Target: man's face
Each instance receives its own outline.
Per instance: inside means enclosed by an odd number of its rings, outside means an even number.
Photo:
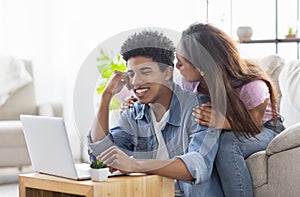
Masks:
[[[170,92],[165,90],[170,87],[167,85],[170,78],[166,75],[166,71],[160,71],[158,62],[153,62],[152,58],[144,57],[140,56],[130,58],[127,62],[127,71],[130,81],[132,88],[140,103],[159,103],[161,99],[164,99],[166,92]]]

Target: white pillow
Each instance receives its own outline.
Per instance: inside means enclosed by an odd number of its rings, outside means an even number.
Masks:
[[[294,60],[285,65],[285,66],[282,70],[279,76],[279,83],[282,94],[282,99],[280,107],[280,112],[283,116],[285,119],[285,126],[290,126],[296,123],[300,122],[300,61],[298,60]]]
[[[281,94],[281,88],[280,90],[278,79],[279,75],[285,64],[285,60],[277,55],[270,55],[260,59],[259,63],[264,67],[266,71],[269,75],[270,76],[277,93],[278,103],[280,103],[282,95]]]
[[[32,77],[30,75],[27,71],[23,62],[23,61],[17,59],[12,57],[0,57],[0,106],[2,106],[6,101],[9,97],[11,93],[26,85],[32,81]]]

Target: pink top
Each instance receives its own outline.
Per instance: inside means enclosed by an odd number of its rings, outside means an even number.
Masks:
[[[250,110],[256,107],[261,104],[266,100],[264,99],[270,98],[269,89],[265,82],[261,80],[256,80],[244,85],[240,88],[237,89],[237,90],[242,101],[247,109]],[[200,82],[189,82],[184,79],[184,78],[180,81],[183,83],[179,84],[185,89],[190,91],[197,92],[197,87],[199,83]],[[272,111],[270,99],[269,100],[262,121],[264,123],[269,120],[272,119]]]
[[[268,98],[268,103],[262,120],[264,124],[268,120],[272,119],[272,109],[271,105],[269,89],[265,82],[262,80],[256,80],[244,85],[244,86],[236,90],[240,93],[239,94],[240,98],[244,104],[247,109],[250,110],[256,107],[261,104]]]

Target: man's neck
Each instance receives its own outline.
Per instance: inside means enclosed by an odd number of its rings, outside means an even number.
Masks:
[[[166,92],[166,94],[162,95],[161,96],[160,102],[154,103],[149,104],[150,107],[154,113],[156,118],[156,121],[159,122],[162,118],[165,113],[169,110],[172,98],[173,92],[171,89],[167,89]]]
[[[163,106],[158,103],[154,104],[151,104],[150,107],[152,111],[153,111],[157,122],[161,122],[160,121],[168,109],[164,108]]]

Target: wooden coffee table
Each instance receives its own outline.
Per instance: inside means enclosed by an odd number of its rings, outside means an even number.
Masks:
[[[130,176],[126,175],[120,176],[109,177],[107,181],[101,182],[96,182],[89,180],[81,181],[77,181],[59,177],[37,173],[31,173],[27,174],[23,174],[19,175],[19,197],[55,197],[53,196],[67,197],[81,196],[88,197],[100,197],[104,196],[111,197],[153,197],[174,197],[174,180],[172,179],[156,175],[152,175]]]

